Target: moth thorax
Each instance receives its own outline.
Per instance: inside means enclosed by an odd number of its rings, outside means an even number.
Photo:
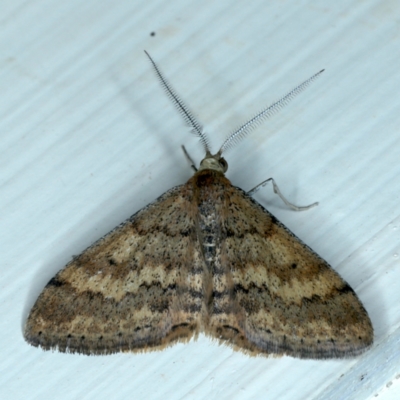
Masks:
[[[224,174],[227,171],[228,167],[226,160],[217,153],[216,155],[207,154],[205,158],[201,161],[199,169],[199,171],[207,169],[218,171]]]

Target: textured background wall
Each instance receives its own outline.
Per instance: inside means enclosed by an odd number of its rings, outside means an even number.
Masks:
[[[2,398],[115,399],[135,398],[208,399],[239,398],[298,399],[391,398],[399,397],[400,247],[400,131],[399,65],[400,53],[400,3],[389,1],[338,1],[334,3],[302,1],[169,1],[112,0],[88,1],[13,0],[1,2],[0,49],[0,107],[1,191],[0,244],[3,258],[0,267],[0,392]],[[92,357],[45,352],[25,344],[21,331],[29,309],[47,281],[77,253],[171,187],[184,182],[192,175],[179,147],[184,143],[197,162],[203,156],[200,144],[188,132],[161,89],[142,50],[147,49],[205,126],[215,150],[227,134],[248,118],[322,68],[327,68],[323,75],[295,101],[255,131],[226,156],[230,166],[228,177],[236,185],[248,190],[272,175],[289,200],[300,205],[320,201],[319,207],[298,214],[286,208],[268,187],[255,197],[312,248],[328,261],[355,289],[370,314],[376,333],[375,348],[357,359],[337,361],[304,361],[286,357],[278,359],[251,358],[200,336],[199,341],[177,345],[162,352]]]

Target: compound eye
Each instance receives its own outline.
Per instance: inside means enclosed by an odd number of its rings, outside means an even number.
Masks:
[[[224,172],[226,172],[228,168],[228,165],[225,159],[224,158],[220,158],[219,161],[219,163],[223,169]]]

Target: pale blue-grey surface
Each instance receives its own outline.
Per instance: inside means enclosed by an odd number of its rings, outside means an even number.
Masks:
[[[1,2],[0,47],[0,149],[1,153],[0,242],[2,257],[0,268],[0,398],[5,399],[158,399],[263,399],[372,398],[381,391],[388,397],[399,373],[400,235],[400,66],[400,3],[386,0],[354,1],[175,1],[105,0],[101,1],[11,0]],[[286,208],[268,187],[257,193],[255,197],[311,247],[325,258],[354,288],[370,313],[376,332],[376,344],[370,352],[355,360],[327,361],[251,358],[200,337],[198,341],[179,345],[157,353],[92,357],[43,352],[24,343],[21,330],[27,313],[46,282],[76,254],[172,186],[185,182],[192,174],[179,146],[184,143],[197,162],[203,155],[195,137],[190,134],[161,89],[143,52],[146,48],[204,125],[216,150],[227,134],[263,107],[278,98],[322,68],[327,69],[313,85],[226,155],[230,167],[227,175],[236,185],[248,190],[273,175],[286,198],[299,205],[320,201],[319,207],[298,214]]]

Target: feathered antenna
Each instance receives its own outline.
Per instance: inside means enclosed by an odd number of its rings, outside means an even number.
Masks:
[[[183,102],[176,92],[171,86],[161,72],[146,50],[145,53],[148,57],[164,89],[168,96],[172,101],[175,106],[183,117],[184,120],[189,127],[191,127],[191,131],[197,136],[198,136],[207,154],[209,153],[209,149],[208,140],[204,132],[201,124],[199,123],[190,110]]]
[[[240,127],[235,131],[229,135],[222,145],[217,154],[221,154],[234,145],[243,138],[256,127],[267,118],[276,113],[286,105],[296,96],[300,93],[312,82],[325,70],[323,69],[292,90],[279,100],[268,107],[264,109]]]

